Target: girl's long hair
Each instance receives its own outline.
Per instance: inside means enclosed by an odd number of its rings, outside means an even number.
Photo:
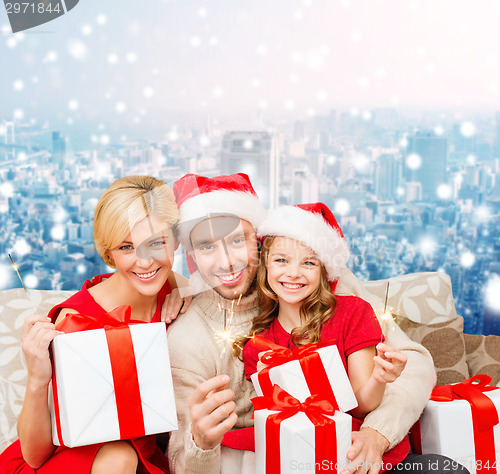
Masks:
[[[293,329],[291,333],[292,343],[296,346],[319,342],[321,337],[321,330],[328,319],[332,316],[336,302],[329,284],[325,267],[321,263],[321,276],[317,289],[302,302],[300,309],[300,317],[303,324],[299,327]],[[278,297],[269,285],[267,275],[267,264],[269,251],[276,236],[269,236],[264,239],[261,250],[259,267],[257,274],[257,283],[259,314],[254,318],[249,334],[241,337],[234,341],[232,349],[235,356],[240,358],[244,345],[254,336],[269,328],[273,320],[278,317],[279,309]]]

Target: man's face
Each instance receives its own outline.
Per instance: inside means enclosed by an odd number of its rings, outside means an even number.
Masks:
[[[193,248],[192,254],[195,260],[201,275],[207,284],[214,289],[222,296],[227,299],[234,299],[247,294],[255,278],[258,266],[258,241],[252,225],[247,221],[231,216],[221,216],[207,219],[199,223],[192,229],[190,237]]]

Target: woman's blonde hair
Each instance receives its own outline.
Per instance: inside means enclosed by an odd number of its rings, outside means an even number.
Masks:
[[[136,224],[146,217],[154,217],[172,227],[176,224],[179,218],[179,212],[172,189],[163,182],[149,176],[129,176],[115,180],[103,194],[97,204],[94,216],[94,239],[96,250],[107,265],[114,267],[114,261],[105,253],[120,244],[131,231]]]
[[[302,326],[293,329],[291,333],[292,343],[296,346],[318,342],[321,338],[321,330],[328,319],[332,316],[336,302],[329,284],[325,267],[321,263],[321,274],[318,286],[302,303],[300,311]],[[234,341],[233,346],[233,353],[236,357],[240,357],[243,346],[254,336],[269,328],[273,320],[278,317],[279,309],[278,297],[268,283],[267,267],[269,251],[276,236],[269,236],[264,239],[261,249],[260,260],[257,276],[258,303],[260,312],[254,319],[249,334]]]

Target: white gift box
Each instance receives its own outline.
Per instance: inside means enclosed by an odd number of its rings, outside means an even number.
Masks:
[[[464,466],[473,474],[481,470],[476,468],[475,446],[471,408],[470,402],[459,399],[451,401],[429,401],[420,419],[421,447],[424,454],[431,453],[445,455]],[[493,427],[493,432],[495,447],[495,457],[494,462],[485,467],[494,468],[500,474],[500,423]],[[491,390],[483,393],[493,401],[498,410],[500,410],[500,390]],[[479,459],[477,467],[482,467]],[[490,469],[490,473],[495,471]]]
[[[280,427],[280,452],[272,454],[280,457],[281,474],[295,474],[299,471],[301,474],[316,473],[315,467],[319,466],[321,471],[340,472],[348,463],[346,455],[351,445],[352,419],[350,415],[337,411],[334,416],[324,415],[335,421],[337,459],[334,466],[327,460],[317,459],[315,451],[315,426],[304,412],[299,412],[281,422]],[[256,472],[260,474],[266,473],[266,459],[268,442],[266,438],[266,421],[269,416],[279,412],[271,410],[263,409],[254,411],[255,441],[256,465]]]
[[[104,328],[58,335],[52,342],[53,360],[57,386],[57,405],[51,400],[52,433],[54,444],[70,447],[81,446],[120,439],[120,432],[114,383],[107,341]],[[145,435],[169,431],[177,429],[177,419],[170,366],[165,323],[150,323],[129,325],[136,362],[136,367],[130,367],[130,371],[137,371]],[[62,440],[58,438],[54,406],[58,405]]]
[[[336,345],[325,346],[316,350],[319,355],[328,378],[331,387],[339,407],[344,413],[358,406],[357,401],[340,356]],[[268,372],[271,382],[278,385],[288,393],[302,402],[308,397],[312,395],[308,387],[304,373],[298,360],[292,360],[281,365],[273,367]],[[250,377],[259,396],[263,396],[258,377],[259,372]]]

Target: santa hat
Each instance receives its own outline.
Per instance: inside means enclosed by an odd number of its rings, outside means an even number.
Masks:
[[[173,184],[173,189],[180,212],[180,217],[177,236],[186,251],[191,251],[190,234],[194,226],[207,218],[219,216],[234,216],[247,221],[256,229],[265,218],[266,212],[252,186],[248,176],[242,173],[211,178],[192,174],[187,174]]]
[[[314,251],[326,270],[329,282],[336,282],[349,258],[349,250],[342,231],[333,214],[324,203],[312,203],[293,206],[285,206],[277,208],[269,212],[266,218],[258,228],[257,234],[260,239],[269,236],[279,236],[288,237],[299,241]],[[334,289],[335,283],[331,287]]]

